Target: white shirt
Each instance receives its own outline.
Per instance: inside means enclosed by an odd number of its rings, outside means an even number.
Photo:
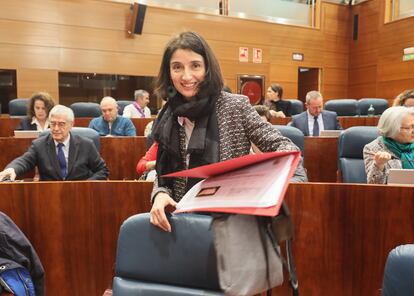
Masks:
[[[36,130],[41,132],[49,128],[49,121],[47,118],[45,122],[44,128],[42,128],[39,122],[36,117],[32,117],[31,125],[32,124],[36,124],[37,128],[38,129]]]
[[[122,116],[129,118],[141,118],[141,113],[137,110],[133,104],[130,104],[126,106],[123,111],[123,115]],[[147,107],[145,107],[143,111],[144,111],[145,118],[151,118],[151,112],[149,108]]]
[[[308,118],[308,122],[309,136],[313,136],[314,118],[314,116],[312,114],[311,115],[307,109]],[[323,130],[324,130],[324,126],[322,116],[322,112],[318,117],[317,121],[319,125],[319,132]]]
[[[69,154],[70,138],[70,134],[68,134],[68,136],[63,143],[65,145],[62,148],[63,151],[65,156],[66,166],[68,170],[68,158]],[[58,142],[54,140],[55,146],[56,154],[58,154],[58,149],[57,145],[59,144]]]

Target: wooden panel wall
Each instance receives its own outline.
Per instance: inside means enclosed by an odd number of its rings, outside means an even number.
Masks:
[[[414,17],[412,17],[390,23],[384,24],[385,8],[385,1],[379,0],[371,0],[352,7],[352,14],[359,14],[360,21],[359,30],[359,37],[358,41],[351,41],[350,48],[349,85],[349,95],[354,98],[367,97],[382,97],[388,99],[391,104],[394,97],[407,88],[414,88],[414,73],[412,70],[414,65],[414,61],[402,62],[403,48],[414,46],[414,42],[412,29],[414,25]]]
[[[0,14],[0,68],[23,69],[30,69],[35,77],[43,77],[41,71],[89,72],[155,76],[158,72],[162,51],[168,39],[174,34],[183,30],[195,30],[205,37],[219,58],[226,83],[235,91],[237,74],[257,74],[266,76],[266,84],[279,81],[285,88],[285,96],[292,98],[297,96],[297,71],[299,66],[308,67],[319,67],[323,69],[322,90],[326,97],[343,97],[347,96],[348,74],[348,47],[344,46],[349,38],[348,11],[347,6],[323,3],[321,8],[322,18],[320,29],[312,29],[189,12],[152,7],[148,7],[145,19],[142,35],[137,35],[132,39],[126,37],[126,26],[130,12],[129,4],[106,1],[79,0],[75,1],[35,0],[16,1],[0,0],[1,7]],[[242,63],[238,62],[238,49],[242,45],[250,48],[250,61],[253,47],[263,48],[263,64]],[[18,74],[21,78],[18,84],[18,93],[24,95],[46,85],[31,82],[31,78]],[[46,86],[58,99],[56,80],[47,78]],[[302,52],[305,56],[304,62],[295,62],[290,59],[293,52]]]

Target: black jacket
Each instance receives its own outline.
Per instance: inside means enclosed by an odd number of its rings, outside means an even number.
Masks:
[[[13,269],[13,268],[24,267],[29,271],[34,285],[37,296],[42,296],[45,294],[44,281],[44,269],[36,252],[31,244],[24,234],[8,216],[1,212],[0,213],[0,270]]]

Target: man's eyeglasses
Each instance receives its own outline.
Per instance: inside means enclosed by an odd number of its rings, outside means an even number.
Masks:
[[[50,127],[54,128],[54,127],[58,126],[56,127],[62,128],[66,126],[66,122],[59,122],[51,121],[50,123]]]

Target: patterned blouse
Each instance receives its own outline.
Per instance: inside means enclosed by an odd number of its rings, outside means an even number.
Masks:
[[[219,135],[219,149],[220,161],[223,161],[250,154],[251,143],[254,143],[262,152],[283,151],[299,151],[299,149],[290,139],[285,137],[269,123],[263,122],[258,114],[250,104],[247,97],[240,95],[222,92],[217,100],[216,107]],[[167,192],[174,200],[179,201],[185,193],[186,182],[185,178],[175,178],[173,188],[158,187],[158,182],[154,181],[154,188],[151,197],[151,201],[158,192]],[[298,182],[303,182],[307,181],[306,173],[302,165],[299,165],[292,180]],[[183,143],[185,140],[181,139],[182,160],[185,164],[185,151]],[[182,139],[185,134],[182,127],[179,134]]]
[[[381,136],[376,139],[364,147],[363,152],[364,161],[366,174],[367,174],[367,184],[386,184],[390,168],[391,169],[401,169],[402,165],[401,160],[392,152],[388,149],[381,139]],[[384,167],[384,170],[379,170],[375,163],[374,156],[377,151],[382,151],[390,153],[392,155],[392,159],[387,162]]]

